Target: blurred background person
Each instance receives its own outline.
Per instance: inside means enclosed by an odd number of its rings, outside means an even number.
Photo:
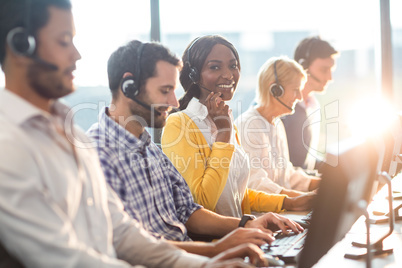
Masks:
[[[338,52],[326,41],[317,36],[304,38],[298,45],[294,54],[294,60],[300,64],[308,74],[307,81],[302,92],[303,97],[303,101],[296,104],[294,114],[283,117],[282,120],[285,127],[288,143],[290,160],[294,166],[303,168],[308,171],[318,168],[315,164],[321,162],[318,158],[318,149],[320,137],[320,128],[321,116],[320,105],[314,93],[324,93],[329,83],[332,82],[332,73],[335,67]]]

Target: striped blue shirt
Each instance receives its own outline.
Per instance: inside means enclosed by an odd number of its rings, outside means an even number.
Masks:
[[[107,181],[119,196],[123,203],[126,211],[134,218],[141,222],[144,228],[156,237],[162,237],[168,240],[184,241],[191,240],[184,225],[193,212],[202,207],[195,203],[188,186],[184,179],[166,156],[151,140],[149,133],[145,130],[139,139],[107,116],[107,107],[101,111],[98,123],[94,124],[87,133],[96,143],[102,167]]]

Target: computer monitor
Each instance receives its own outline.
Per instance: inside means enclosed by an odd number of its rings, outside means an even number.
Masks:
[[[402,164],[397,156],[401,154],[402,152],[402,115],[400,114],[389,128],[389,129],[385,130],[382,136],[384,149],[383,162],[382,161],[381,171],[385,171],[389,174],[391,178],[398,174],[402,168]]]
[[[378,174],[378,163],[379,145],[371,141],[367,141],[359,143],[352,141],[347,141],[339,144],[339,153],[334,153],[328,152],[326,156],[327,161],[324,164],[322,171],[322,180],[314,206],[310,226],[303,250],[298,261],[298,267],[312,267],[333,246],[342,239],[356,221],[363,213],[356,206],[360,200],[365,200],[367,205],[371,200],[373,193],[373,186]]]

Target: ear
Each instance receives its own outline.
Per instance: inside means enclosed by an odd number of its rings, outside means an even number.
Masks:
[[[133,74],[129,72],[125,72],[122,77],[122,79],[123,79],[129,76],[133,76]]]
[[[132,76],[132,73],[128,72],[125,72],[123,75],[119,84],[119,88],[116,93],[118,94],[112,96],[113,101],[116,101],[120,99],[127,99],[122,97],[124,97],[124,94],[121,89],[122,84],[122,80],[127,77]]]

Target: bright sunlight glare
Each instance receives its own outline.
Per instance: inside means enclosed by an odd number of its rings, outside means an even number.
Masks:
[[[348,118],[348,125],[351,131],[352,136],[361,139],[377,137],[377,136],[382,134],[385,130],[389,129],[398,116],[397,112],[393,105],[380,96],[371,96],[371,97],[360,99],[362,100],[357,101],[355,105],[351,110],[350,114]]]

